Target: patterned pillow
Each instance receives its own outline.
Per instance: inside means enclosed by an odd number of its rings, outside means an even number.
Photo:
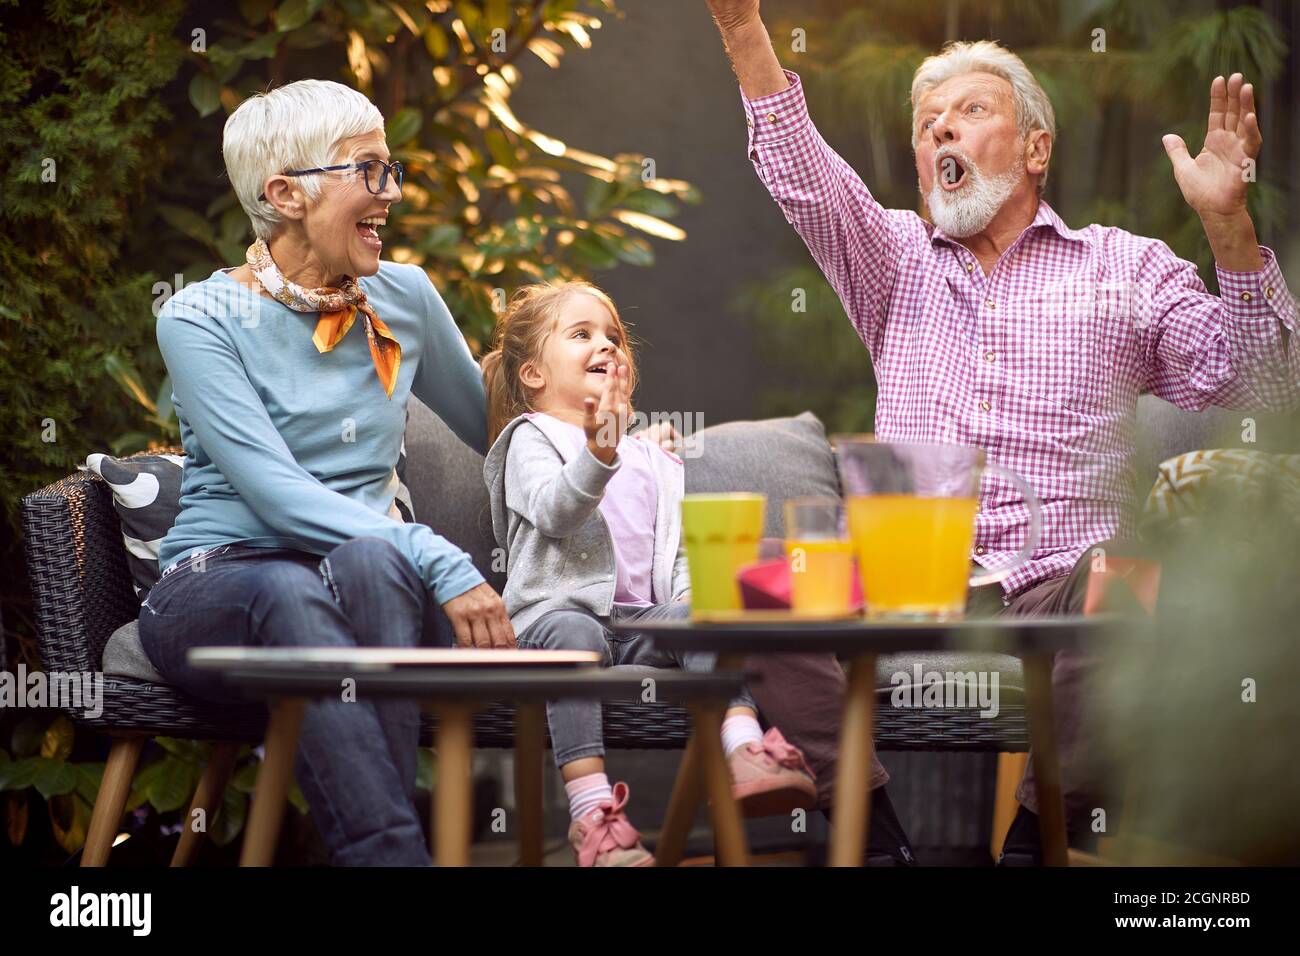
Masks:
[[[411,495],[406,483],[406,469],[407,459],[405,438],[403,438],[395,471],[396,480],[398,484],[393,504],[403,523],[415,523],[414,510]],[[409,424],[409,409],[407,415]]]
[[[89,456],[84,467],[104,479],[113,491],[114,506],[121,522],[128,561],[137,597],[142,601],[159,578],[159,548],[164,537],[173,525],[180,510],[179,501],[184,456],[164,454],[116,458],[97,452]]]
[[[1247,502],[1275,487],[1296,513],[1300,513],[1300,455],[1281,455],[1246,449],[1215,449],[1194,451],[1168,459],[1160,464],[1157,479],[1146,501],[1143,525],[1147,529],[1204,513],[1206,497],[1215,491],[1225,491]]]

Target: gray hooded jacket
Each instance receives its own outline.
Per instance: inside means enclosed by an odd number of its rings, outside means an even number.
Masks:
[[[507,556],[507,581],[503,598],[517,636],[543,614],[553,609],[580,608],[604,618],[611,614],[615,589],[615,553],[610,529],[598,508],[607,484],[622,464],[617,454],[610,467],[601,463],[584,446],[574,455],[562,432],[563,424],[543,414],[527,413],[512,420],[496,439],[485,460],[484,474],[489,493],[494,537]],[[681,502],[684,492],[684,471],[681,459],[654,445],[650,458],[658,490],[652,577],[653,599],[657,604],[688,599],[690,585],[685,551],[681,544]]]

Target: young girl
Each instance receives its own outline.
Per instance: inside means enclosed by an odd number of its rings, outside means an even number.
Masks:
[[[612,632],[610,621],[690,617],[689,578],[681,536],[682,460],[656,444],[624,435],[637,379],[632,348],[613,302],[601,290],[583,281],[523,287],[513,298],[498,326],[497,347],[483,359],[491,446],[485,464],[495,538],[507,554],[506,606],[520,647],[598,651],[607,665],[630,664],[709,671],[715,662],[713,653],[657,651],[647,636]],[[581,866],[650,866],[654,862],[623,812],[629,790],[622,781],[612,787],[605,773],[599,701],[557,701],[547,705],[553,748],[571,804],[570,842]],[[729,705],[721,731],[736,797],[749,815],[775,814],[816,805],[816,788],[802,753],[773,728],[762,734],[752,698],[745,691]]]

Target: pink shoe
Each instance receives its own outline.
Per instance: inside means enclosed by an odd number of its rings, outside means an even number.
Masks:
[[[728,760],[733,785],[732,792],[745,817],[784,815],[795,809],[811,809],[816,806],[817,796],[813,773],[806,763],[802,751],[787,742],[778,729],[774,727],[768,730],[760,743],[750,743],[737,749]]]
[[[654,857],[640,843],[638,832],[630,823],[622,811],[628,800],[629,788],[621,781],[613,785],[613,802],[599,805],[582,818],[572,823],[569,832],[569,840],[579,867],[646,867],[655,865]]]

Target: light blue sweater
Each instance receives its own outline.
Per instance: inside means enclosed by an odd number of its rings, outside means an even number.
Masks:
[[[403,438],[408,394],[421,398],[469,447],[486,452],[486,403],[481,373],[442,299],[419,267],[382,261],[377,275],[359,280],[363,291],[402,346],[398,378],[391,400],[383,394],[360,318],[331,352],[319,353],[311,340],[319,313],[298,313],[267,297],[251,295],[222,269],[176,294],[163,305],[156,324],[157,339],[172,380],[174,402],[186,455],[178,520],[160,545],[160,564],[163,570],[195,551],[236,542],[251,546],[292,548],[320,555],[354,537],[373,536],[391,542],[414,566],[438,603],[443,603],[484,581],[467,554],[423,524],[404,524],[394,516],[395,468]]]

